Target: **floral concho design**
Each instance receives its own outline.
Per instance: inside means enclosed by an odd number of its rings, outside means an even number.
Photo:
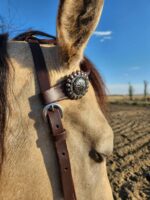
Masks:
[[[67,96],[71,99],[79,99],[83,97],[87,92],[88,91],[89,83],[88,73],[81,71],[75,71],[77,72],[73,72],[71,75],[70,74],[67,78],[65,87],[66,89]]]

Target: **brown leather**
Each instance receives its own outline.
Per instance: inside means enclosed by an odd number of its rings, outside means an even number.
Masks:
[[[39,44],[36,42],[29,42],[29,44],[33,57],[35,67],[37,76],[40,89],[41,93],[42,93],[49,89],[50,87],[50,83],[49,78],[48,71],[46,67],[45,60],[41,49]]]
[[[13,38],[13,40],[22,41],[26,41],[28,42],[29,40],[33,40],[33,42],[38,41],[38,43],[43,44],[56,44],[56,37],[48,34],[44,32],[35,30],[30,30],[32,31],[28,31],[20,34],[16,37]],[[49,39],[42,39],[40,38],[40,39],[36,36],[40,36],[41,37],[42,36],[47,38],[51,38]]]
[[[52,110],[48,109],[47,116],[51,131],[51,133],[53,136],[57,155],[59,164],[61,179],[64,198],[64,200],[76,200],[76,196],[73,182],[70,163],[69,156],[66,143],[66,132],[62,124],[60,110],[56,108]],[[29,44],[32,53],[36,71],[39,84],[44,104],[47,105],[57,100],[57,99],[64,98],[64,96],[63,92],[60,87],[52,88],[50,88],[50,83],[48,73],[45,62],[43,54],[39,44],[38,43],[30,40]]]
[[[50,101],[52,103],[60,101],[65,99],[69,99],[68,98],[65,93],[64,90],[64,82],[63,84],[62,82],[58,84],[53,87],[52,87],[48,90],[47,90],[44,92],[42,94],[45,100],[45,102],[47,105]]]
[[[60,113],[58,109],[54,109],[54,111],[48,111],[48,120],[51,127],[53,136],[54,138],[56,150],[60,167],[60,171],[62,183],[62,185],[64,193],[64,199],[67,200],[76,200],[75,192],[74,190],[70,163],[69,156],[66,143],[66,132],[63,127],[61,120],[61,118]]]

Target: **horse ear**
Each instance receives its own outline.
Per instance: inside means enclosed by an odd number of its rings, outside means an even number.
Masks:
[[[101,15],[102,10],[103,6],[103,0],[60,0],[59,10],[58,14],[57,23],[57,30],[58,46],[60,47],[61,55],[62,60],[63,64],[67,64],[69,66],[73,65],[78,65],[82,58],[84,49],[91,35],[95,29]]]

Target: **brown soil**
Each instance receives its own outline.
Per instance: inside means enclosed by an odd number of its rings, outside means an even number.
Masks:
[[[150,200],[150,107],[141,107],[125,105],[111,105],[110,108],[111,113],[110,122],[111,126],[113,129],[115,138],[114,141],[114,154],[109,158],[108,165],[109,177],[112,187],[115,200]]]

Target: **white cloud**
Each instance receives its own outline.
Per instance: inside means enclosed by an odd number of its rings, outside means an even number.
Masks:
[[[100,42],[104,42],[105,40],[106,39],[101,39]]]
[[[110,40],[108,39],[112,39],[112,36],[105,36],[104,38]]]
[[[104,36],[111,36],[112,35],[112,31],[95,31],[93,34],[97,36],[103,37]]]
[[[119,83],[121,84],[107,84],[106,86],[108,90],[108,94],[111,95],[121,95],[119,94],[123,95],[127,95],[128,93],[128,89],[129,85],[127,84],[123,84]],[[143,94],[143,84],[138,83],[136,84],[132,84],[134,89],[134,94]]]
[[[92,34],[101,38],[100,41],[100,42],[104,42],[106,40],[111,40],[112,38],[112,31],[96,31]]]

